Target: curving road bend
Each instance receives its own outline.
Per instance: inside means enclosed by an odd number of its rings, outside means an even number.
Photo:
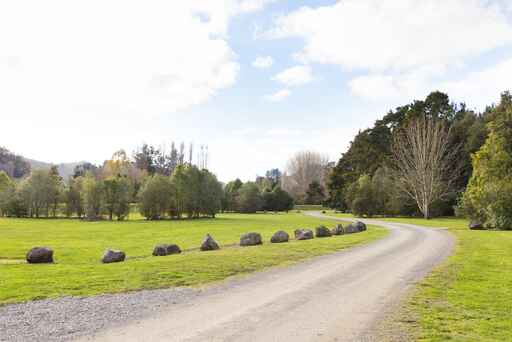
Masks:
[[[375,242],[318,258],[285,268],[276,268],[224,283],[206,290],[190,302],[174,305],[159,315],[122,326],[85,338],[89,341],[305,341],[373,341],[373,333],[377,323],[389,312],[389,308],[401,298],[411,284],[425,275],[437,264],[450,255],[454,244],[452,236],[444,230],[429,229],[413,225],[367,220],[361,220],[367,223],[381,226],[390,230],[390,234],[385,238]],[[319,213],[308,213],[316,217],[347,221],[341,218],[325,216]]]

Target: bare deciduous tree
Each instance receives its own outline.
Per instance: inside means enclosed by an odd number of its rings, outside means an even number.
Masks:
[[[416,202],[419,209],[427,220],[430,216],[430,209],[433,202],[444,197],[452,191],[452,185],[459,175],[460,164],[456,159],[460,146],[450,146],[449,140],[450,136],[450,130],[442,120],[419,118],[413,120],[395,134],[392,151],[393,156],[395,176],[398,186]]]
[[[325,186],[325,180],[327,171],[328,157],[317,152],[311,151],[302,151],[297,153],[288,161],[285,173],[282,180],[282,188],[293,196],[296,200],[301,201],[305,195],[309,185],[315,181]]]

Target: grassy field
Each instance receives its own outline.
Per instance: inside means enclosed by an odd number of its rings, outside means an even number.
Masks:
[[[381,220],[415,224],[430,227],[445,227],[458,238],[455,254],[417,286],[409,301],[404,305],[403,312],[398,318],[404,327],[408,325],[412,335],[420,341],[512,341],[512,231],[470,231],[466,220],[453,218],[442,218],[427,220],[417,218],[377,218]],[[347,214],[334,214],[343,217]]]
[[[315,227],[320,224],[333,226],[334,222],[314,218],[295,213],[286,214],[220,215],[215,220],[149,221],[134,219],[124,222],[86,222],[64,219],[12,219],[0,218],[0,304],[68,295],[90,295],[151,288],[159,288],[175,286],[193,286],[221,280],[227,277],[254,271],[271,266],[287,264],[314,256],[324,254],[377,239],[386,235],[387,231],[372,226],[365,233],[305,241],[292,241],[286,244],[268,244],[272,233],[282,228],[292,235],[295,228]],[[241,233],[259,231],[265,240],[263,246],[241,248],[233,246],[212,252],[188,251],[179,255],[163,257],[151,257],[152,249],[157,243],[176,243],[183,249],[193,249],[199,246],[205,234],[209,233],[223,246],[238,244]],[[47,246],[54,249],[55,264],[45,265],[31,265],[24,262],[25,253],[33,246]],[[124,250],[127,254],[127,262],[103,265],[99,262],[103,251],[109,247]]]

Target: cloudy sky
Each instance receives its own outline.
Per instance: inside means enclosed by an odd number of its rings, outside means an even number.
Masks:
[[[512,88],[512,0],[350,0],[337,1],[231,0],[147,1],[115,0],[63,1],[45,0],[1,0],[0,5],[0,144],[27,157],[56,163],[83,160],[101,162],[120,148],[130,151],[143,142],[159,145],[175,140],[209,145],[211,169],[224,181],[238,177],[250,179],[270,168],[283,167],[291,154],[302,149],[319,150],[336,160],[360,128],[366,128],[391,108],[423,97],[433,90],[447,91],[455,102],[466,102],[469,107],[479,109],[497,100],[500,92]]]

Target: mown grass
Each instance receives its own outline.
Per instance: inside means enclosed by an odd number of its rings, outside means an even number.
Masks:
[[[455,218],[439,218],[428,220],[417,218],[377,218],[382,220],[420,225],[428,227],[445,227],[458,238],[455,253],[429,276],[418,284],[410,299],[405,303],[402,315],[397,316],[400,320],[410,322],[411,335],[420,341],[512,341],[512,231],[472,231],[468,229],[468,221]],[[333,214],[342,217],[347,214]]]
[[[284,244],[268,244],[271,234],[280,229],[286,230],[291,236],[295,228],[313,227],[320,224],[335,225],[332,221],[314,218],[295,213],[285,214],[263,214],[245,215],[235,214],[219,215],[215,220],[169,221],[146,221],[138,219],[122,222],[88,222],[64,219],[12,219],[0,218],[0,304],[70,295],[90,295],[143,289],[179,286],[193,286],[221,280],[234,275],[260,270],[266,267],[291,263],[311,257],[332,252],[358,244],[365,243],[385,236],[387,231],[372,226],[365,233],[305,241],[294,241]],[[218,251],[204,252],[193,250],[177,255],[162,257],[151,257],[153,247],[159,243],[177,243],[183,250],[198,248],[206,232],[210,233],[224,248]],[[24,263],[25,252],[35,246],[48,246],[55,250],[55,264],[45,265],[32,265]],[[261,246],[241,248],[225,246],[237,244],[242,233],[256,231],[262,233],[265,243]],[[123,249],[127,254],[127,262],[103,265],[99,262],[105,248]]]

